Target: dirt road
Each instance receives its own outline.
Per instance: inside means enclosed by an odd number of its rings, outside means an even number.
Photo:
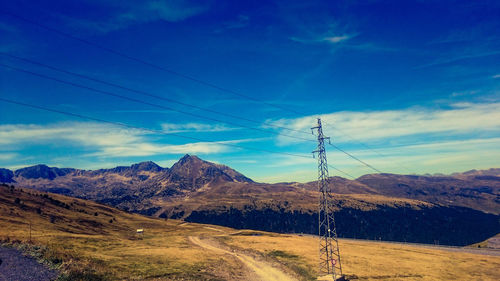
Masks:
[[[20,281],[42,281],[55,280],[59,274],[55,271],[47,268],[32,258],[25,256],[17,250],[12,248],[0,247],[0,259],[2,262],[0,265],[0,281],[9,281],[13,280]]]
[[[192,243],[211,251],[219,254],[230,255],[235,257],[239,260],[252,271],[256,275],[254,280],[277,281],[295,281],[296,279],[288,275],[279,269],[273,267],[265,262],[259,261],[250,256],[240,253],[232,252],[218,247],[201,240],[199,237],[190,236],[189,239]]]

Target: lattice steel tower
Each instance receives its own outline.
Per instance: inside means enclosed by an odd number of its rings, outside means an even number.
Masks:
[[[323,135],[321,120],[318,117],[318,126],[311,128],[314,135],[314,130],[317,129],[318,143],[317,151],[313,151],[313,154],[317,153],[318,159],[318,187],[320,195],[319,202],[319,224],[319,237],[320,241],[319,246],[319,258],[320,262],[319,267],[319,274],[333,277],[333,280],[345,280],[345,278],[342,274],[342,270],[339,250],[332,203],[332,197],[329,188],[329,178],[328,167],[324,142],[326,139],[330,143],[330,138]]]

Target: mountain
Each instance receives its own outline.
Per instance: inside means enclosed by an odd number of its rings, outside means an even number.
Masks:
[[[253,181],[240,173],[226,166],[205,161],[195,156],[186,155],[170,168],[163,168],[151,161],[143,162],[129,166],[119,166],[111,169],[87,170],[71,169],[67,168],[63,169],[39,165],[19,169],[13,172],[6,169],[2,169],[2,182],[16,182],[21,186],[33,188],[38,190],[62,194],[102,202],[128,210],[139,211],[153,206],[152,201],[162,200],[182,196],[201,189],[228,183],[253,183]]]
[[[0,182],[5,183],[12,183],[14,182],[13,177],[14,177],[14,173],[10,170],[2,168],[0,168]]]
[[[500,176],[484,175],[479,171],[472,173],[468,172],[449,176],[429,176],[407,175],[383,174],[373,174],[360,177],[356,181],[372,188],[377,194],[402,198],[422,200],[427,202],[445,205],[452,205],[466,207],[490,213],[500,214]]]
[[[22,177],[28,179],[39,179],[39,178],[52,180],[53,179],[60,176],[64,176],[76,170],[75,169],[67,168],[60,169],[60,168],[46,166],[46,165],[41,164],[16,170],[14,174],[17,177]]]
[[[102,169],[90,172],[95,175],[110,173],[114,173],[127,176],[136,176],[144,172],[160,172],[168,169],[161,167],[155,163],[151,161],[145,161],[147,162],[142,162],[128,166],[119,166],[114,168],[108,169]],[[82,174],[86,174],[81,172],[80,172]]]
[[[316,222],[318,197],[317,182],[268,184],[255,182],[227,166],[205,161],[195,156],[186,155],[169,168],[163,168],[152,162],[144,162],[132,165],[91,171],[53,168],[41,165],[16,170],[10,180],[15,181],[16,185],[97,201],[125,210],[158,217],[183,219],[188,221],[217,224],[239,228],[250,228],[278,232],[293,232],[316,233],[317,227]],[[494,169],[478,171],[449,175],[411,175],[377,174],[366,175],[354,180],[337,177],[330,177],[330,186],[333,193],[333,200],[340,236],[351,237],[432,243],[437,239],[442,243],[457,245],[470,244],[484,240],[500,232],[499,216],[500,208],[500,181]]]
[[[206,185],[210,185],[221,184],[225,182],[241,182],[252,183],[253,181],[240,173],[226,166],[212,163],[200,159],[199,157],[187,155],[183,157],[170,168],[169,173],[161,180],[163,180],[174,185],[181,190],[187,190],[194,191]]]
[[[461,175],[470,176],[495,176],[499,177],[500,175],[500,168],[491,168],[487,170],[470,170],[463,173],[455,173],[451,175],[453,176],[463,176]]]

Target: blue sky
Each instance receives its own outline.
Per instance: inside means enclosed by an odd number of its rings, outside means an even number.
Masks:
[[[335,144],[382,171],[392,173],[447,173],[500,166],[500,12],[499,1],[132,1],[3,1],[0,11],[0,97],[7,99],[153,130],[145,131],[0,102],[0,167],[15,168],[41,163],[54,166],[90,169],[111,167],[151,160],[168,167],[185,153],[195,154],[204,159],[226,164],[259,181],[307,181],[316,178],[315,159],[241,149],[232,145],[310,156],[315,147],[314,136],[308,133],[318,117],[325,121],[325,132]],[[105,47],[252,98],[248,99],[201,84],[122,57],[23,21],[18,16]],[[354,176],[375,172],[331,146],[327,146],[328,163]],[[12,55],[198,107],[184,106],[62,73],[14,58]],[[143,104],[110,96],[20,72],[5,65],[150,103]],[[198,139],[187,139],[156,132],[177,134]],[[251,120],[236,119],[213,111]],[[276,126],[289,128],[303,132],[281,129]],[[343,175],[332,169],[331,175]]]

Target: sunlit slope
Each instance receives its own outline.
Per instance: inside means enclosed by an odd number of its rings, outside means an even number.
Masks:
[[[27,189],[14,189],[0,185],[0,239],[4,241],[17,241],[28,242],[30,222],[32,226],[32,242],[37,245],[48,246],[50,250],[44,253],[46,259],[54,261],[64,260],[62,268],[68,272],[81,270],[94,275],[90,278],[108,277],[114,280],[128,279],[137,280],[147,280],[153,278],[160,278],[159,280],[227,280],[238,277],[238,267],[233,260],[204,254],[203,248],[193,247],[188,240],[188,235],[218,233],[218,231],[201,228],[196,225],[180,225],[181,221],[154,219],[128,213],[92,202],[54,194],[43,193]],[[144,235],[137,235],[136,230],[140,228],[144,229]],[[226,266],[226,270],[219,270],[222,263]]]
[[[413,245],[340,239],[339,245],[342,259],[343,273],[349,276],[354,280],[427,280],[431,281],[440,280],[500,280],[500,252],[496,252],[497,256],[476,254],[472,250],[461,248],[447,250],[438,248],[422,247]],[[306,265],[315,274],[318,267],[318,239],[312,236],[282,235],[277,236],[274,234],[261,232],[258,236],[251,234],[254,232],[241,232],[223,239],[226,244],[241,249],[247,249],[261,253],[265,255],[272,256],[292,267]]]

